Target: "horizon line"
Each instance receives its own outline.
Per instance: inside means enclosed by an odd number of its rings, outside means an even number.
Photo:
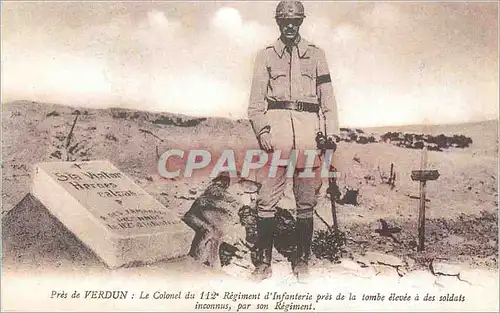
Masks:
[[[167,114],[182,115],[187,117],[200,118],[215,118],[235,121],[242,120],[249,120],[248,117],[242,117],[236,118],[219,115],[198,115],[186,113],[181,113],[169,111],[150,110],[116,106],[102,107],[89,107],[74,105],[70,105],[58,103],[45,102],[41,101],[21,99],[21,100],[0,101],[2,106],[11,104],[26,103],[34,103],[42,105],[53,105],[77,109],[98,110],[110,110],[114,109],[127,110],[160,114]],[[400,127],[423,126],[421,125],[430,126],[458,125],[465,124],[469,124],[485,122],[491,122],[495,121],[499,123],[500,119],[498,116],[495,118],[469,121],[455,122],[448,122],[437,124],[433,123],[425,124],[424,123],[396,124],[374,125],[370,126],[348,125],[340,125],[340,128],[371,128],[394,127]]]

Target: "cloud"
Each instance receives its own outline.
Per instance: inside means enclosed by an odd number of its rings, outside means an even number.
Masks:
[[[271,14],[262,14],[264,8],[271,10],[272,6],[266,3],[225,2],[201,3],[96,3],[90,14],[88,4],[4,3],[2,50],[2,101],[26,99],[92,107],[120,106],[144,110],[165,111],[199,115],[214,115],[238,118],[246,116],[253,63],[257,51],[276,39],[279,33]],[[496,10],[486,4],[470,4],[326,3],[306,3],[307,17],[301,29],[303,36],[324,49],[327,55],[342,121],[346,125],[375,125],[417,123],[427,120],[435,122],[455,122],[495,117],[498,113],[498,35]]]
[[[370,27],[377,28],[392,28],[396,26],[399,26],[407,20],[403,16],[400,7],[394,5],[390,3],[384,2],[378,2],[373,4],[372,10],[368,10],[362,14],[362,18],[366,24]]]
[[[164,13],[160,11],[156,10],[152,10],[147,13],[148,17],[149,26],[154,29],[158,29],[163,30],[169,27],[169,23]]]
[[[213,20],[214,25],[219,28],[223,30],[233,34],[241,28],[243,22],[240,14],[238,10],[234,8],[228,7],[223,7],[218,10],[215,14]]]

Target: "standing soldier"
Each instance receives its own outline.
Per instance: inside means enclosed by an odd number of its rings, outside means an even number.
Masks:
[[[320,131],[330,139],[339,134],[337,107],[333,92],[330,74],[324,51],[300,36],[299,29],[305,17],[303,3],[295,0],[284,0],[277,5],[275,18],[281,34],[279,39],[259,52],[255,61],[248,114],[252,126],[261,148],[268,153],[275,151],[281,151],[281,159],[289,158],[293,151],[298,152],[299,158],[293,178],[293,190],[297,208],[296,238],[297,254],[292,263],[293,272],[298,277],[308,274],[308,263],[310,256],[313,231],[313,214],[317,201],[317,196],[322,184],[319,172],[321,164],[317,156],[312,164],[304,164],[300,162],[301,151],[317,149],[315,136]],[[262,280],[272,275],[271,265],[274,233],[276,228],[275,207],[283,195],[287,176],[285,167],[279,167],[274,177],[260,175],[259,179],[262,184],[257,199],[258,219],[254,279]],[[314,178],[302,178],[297,175],[307,167],[315,173]]]

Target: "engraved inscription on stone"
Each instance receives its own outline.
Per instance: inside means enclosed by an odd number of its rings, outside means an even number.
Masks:
[[[149,263],[157,260],[178,257],[187,254],[194,232],[172,212],[143,190],[128,177],[107,161],[90,161],[88,162],[57,162],[37,164],[35,168],[35,178],[33,186],[33,193],[63,224],[101,257],[111,268],[133,262]]]

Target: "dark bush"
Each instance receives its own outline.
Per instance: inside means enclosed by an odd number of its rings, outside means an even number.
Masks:
[[[206,118],[196,118],[183,120],[183,119],[179,117],[173,118],[162,116],[152,122],[154,124],[169,125],[173,125],[183,127],[192,127],[197,125],[206,120]]]
[[[318,230],[314,232],[311,250],[313,254],[319,259],[326,259],[332,262],[338,262],[342,256],[342,253],[345,252],[346,238],[345,233],[340,231],[324,230]]]

